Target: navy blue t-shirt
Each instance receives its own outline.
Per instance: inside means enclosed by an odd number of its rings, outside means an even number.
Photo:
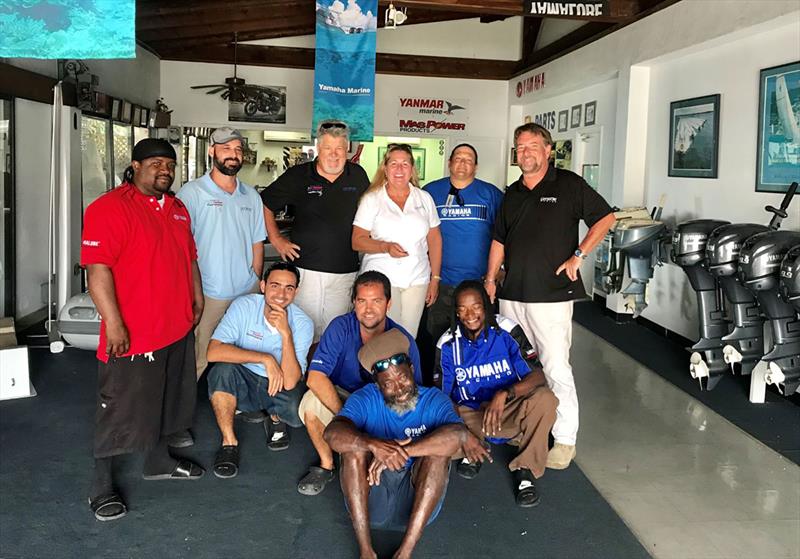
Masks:
[[[485,275],[496,214],[502,203],[503,194],[496,186],[476,178],[468,187],[458,190],[464,205],[459,205],[456,199],[447,200],[451,185],[449,176],[423,186],[425,191],[433,197],[441,223],[440,228],[443,241],[441,277],[441,284],[454,286],[467,279],[479,279]]]
[[[350,392],[354,391],[372,382],[371,373],[362,368],[358,359],[358,352],[363,345],[360,333],[360,326],[354,311],[334,318],[322,334],[319,344],[307,369],[320,372],[328,376],[332,383]],[[401,326],[387,317],[386,322],[386,331],[396,328],[402,332],[409,340],[409,356],[414,369],[414,374],[417,384],[422,384],[422,375],[420,363],[419,352],[413,337]]]

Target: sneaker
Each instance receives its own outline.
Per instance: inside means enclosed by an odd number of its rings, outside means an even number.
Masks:
[[[481,468],[482,464],[481,462],[470,462],[468,458],[463,458],[458,464],[456,468],[458,474],[463,478],[467,479],[471,479],[475,478],[478,474]]]
[[[573,445],[568,445],[560,443],[555,443],[552,449],[549,451],[546,463],[546,467],[550,469],[562,470],[567,468],[576,455],[576,447]]]
[[[518,506],[524,508],[533,507],[539,504],[540,498],[536,489],[535,483],[535,479],[531,471],[523,468],[512,472],[514,483],[514,489],[515,501]]]
[[[267,436],[267,447],[273,451],[280,451],[288,449],[291,438],[288,427],[284,422],[279,420],[278,421],[270,420],[264,422],[265,431]]]
[[[194,440],[191,432],[187,429],[188,430],[179,431],[172,434],[167,437],[167,443],[169,447],[174,448],[183,448],[188,447],[194,445]]]
[[[258,411],[248,412],[243,412],[239,411],[236,415],[241,418],[244,422],[254,424],[258,424],[264,422],[267,416],[263,411],[259,410]]]

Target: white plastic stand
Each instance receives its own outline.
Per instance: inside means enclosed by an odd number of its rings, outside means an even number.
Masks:
[[[767,363],[762,360],[761,359],[751,373],[751,379],[749,397],[749,402],[754,403],[762,404],[765,402],[766,382],[766,375],[770,372]]]
[[[28,348],[25,346],[19,346],[0,350],[0,400],[5,400],[32,397],[38,395],[30,381],[29,371]]]

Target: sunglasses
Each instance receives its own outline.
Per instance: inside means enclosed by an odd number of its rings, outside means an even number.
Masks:
[[[346,129],[349,127],[345,123],[338,121],[331,121],[327,122],[324,122],[319,125],[320,128],[324,130],[333,129]]]
[[[386,359],[380,360],[375,362],[371,370],[373,374],[381,373],[387,370],[390,366],[394,365],[396,366],[401,364],[410,362],[409,356],[405,353],[398,353]]]
[[[406,143],[391,143],[387,145],[387,158],[390,151],[400,150],[404,151],[413,157],[412,147]]]
[[[461,194],[460,190],[451,184],[451,185],[446,202],[446,206],[452,206],[454,201],[461,207],[465,206],[465,202]]]

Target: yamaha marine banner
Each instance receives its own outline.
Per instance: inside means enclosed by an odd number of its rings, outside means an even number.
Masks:
[[[373,140],[374,112],[374,97],[377,23],[377,0],[316,0],[316,45],[313,120],[312,129],[316,130],[319,122],[326,119],[336,119],[344,121],[351,127],[351,140],[368,141]]]
[[[544,16],[553,17],[564,16],[573,17],[577,16],[582,17],[600,17],[609,15],[608,0],[525,0],[524,5],[523,15],[527,16],[540,17]]]

